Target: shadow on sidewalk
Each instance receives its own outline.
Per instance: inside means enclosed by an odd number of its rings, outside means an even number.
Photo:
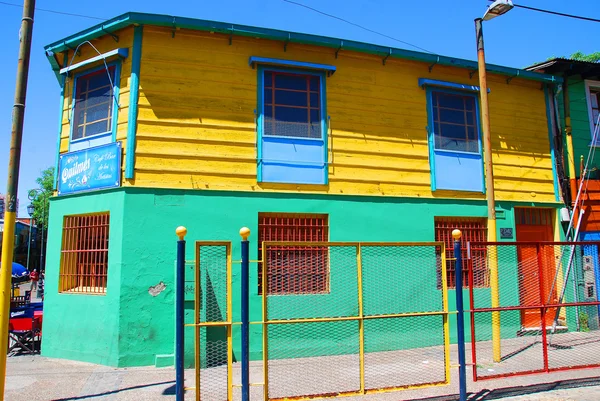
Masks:
[[[479,401],[490,400],[527,395],[551,391],[594,386],[600,386],[600,377],[563,380],[547,383],[543,383],[520,386],[507,387],[492,390],[484,389],[476,393],[469,393],[467,397],[468,401]],[[416,399],[413,401],[455,401],[459,400],[459,394],[452,395],[438,396]]]
[[[168,381],[148,384],[129,387],[101,393],[72,397],[54,399],[53,401],[68,401],[83,400],[92,399],[97,397],[101,397],[109,395],[123,392],[133,390],[155,386],[175,383],[174,379],[173,381]]]

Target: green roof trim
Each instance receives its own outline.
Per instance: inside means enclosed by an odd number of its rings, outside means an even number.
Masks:
[[[129,12],[116,17],[55,42],[45,47],[46,54],[54,70],[58,67],[54,54],[74,48],[84,41],[95,39],[131,25],[149,25],[167,27],[175,29],[180,28],[221,33],[234,36],[243,36],[281,41],[288,43],[295,43],[319,46],[370,54],[378,55],[384,58],[397,58],[447,66],[451,66],[469,69],[474,71],[478,69],[477,62],[468,60],[409,50],[321,36],[256,27],[197,19],[165,15]],[[486,64],[487,72],[548,83],[559,83],[563,81],[562,77],[491,64]]]

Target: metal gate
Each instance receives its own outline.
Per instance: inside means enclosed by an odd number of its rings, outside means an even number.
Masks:
[[[450,378],[449,331],[445,254],[444,243],[319,243],[263,242],[261,260],[250,261],[262,274],[261,294],[249,296],[253,311],[262,305],[262,320],[250,322],[251,336],[251,399],[275,400],[372,393],[427,386],[448,384]],[[218,401],[240,399],[240,364],[237,350],[242,338],[237,310],[239,292],[232,290],[232,275],[238,279],[240,261],[231,261],[231,242],[196,242],[196,262],[186,267],[186,292],[192,295],[187,298],[186,323],[187,337],[195,344],[194,361],[187,361],[189,367],[195,367],[195,374],[187,376],[186,389],[194,392],[196,400]]]
[[[593,266],[598,263],[598,242],[531,242],[491,243],[470,243],[468,251],[473,379],[478,380],[570,369],[600,366],[600,334],[598,318],[598,303]],[[475,289],[473,272],[483,272],[491,276],[486,285]]]

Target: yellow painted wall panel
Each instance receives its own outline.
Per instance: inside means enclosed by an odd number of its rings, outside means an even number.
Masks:
[[[135,180],[127,185],[158,187],[258,191],[287,191],[341,194],[485,199],[483,194],[454,192],[432,193],[427,128],[428,123],[426,91],[418,86],[418,78],[428,78],[477,86],[477,76],[469,77],[469,70],[435,65],[430,73],[426,64],[412,61],[390,59],[383,67],[381,57],[342,51],[334,58],[335,49],[293,44],[284,52],[282,42],[234,37],[231,46],[227,35],[177,30],[174,38],[168,28],[145,27],[141,71]],[[260,184],[256,182],[256,146],[257,72],[248,65],[250,55],[336,65],[337,72],[327,79],[327,114],[330,118],[328,135],[329,159],[329,185],[308,186]],[[508,85],[505,78],[491,74],[489,78],[493,155],[498,200],[555,202],[551,159],[547,128],[544,94],[538,83],[515,79]]]

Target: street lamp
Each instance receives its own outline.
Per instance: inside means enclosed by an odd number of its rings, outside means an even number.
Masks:
[[[42,202],[42,219],[37,225],[39,231],[41,229],[40,258],[39,270],[40,274],[43,268],[44,241],[44,230],[43,226],[45,219],[45,204],[46,203]],[[42,189],[33,189],[28,192],[28,198],[32,201],[36,199],[39,195],[44,193]],[[31,214],[33,214],[34,209],[33,205],[30,205],[32,209]],[[29,212],[29,205],[28,207],[28,214]],[[40,222],[42,226],[40,227]]]
[[[487,238],[488,242],[497,242],[494,183],[490,127],[487,79],[482,24],[483,20],[490,20],[506,13],[514,7],[511,0],[496,0],[490,6],[482,18],[475,19],[476,35],[478,58],[478,66],[480,93],[481,116],[484,150],[486,195],[488,214]],[[499,305],[499,282],[497,253],[493,249],[489,254],[490,287],[491,291],[491,306],[496,309]],[[492,312],[492,335],[493,359],[496,363],[501,361],[500,336],[500,312]]]
[[[30,218],[29,230],[28,237],[28,242],[27,261],[26,266],[29,271],[30,250],[31,248],[31,243],[32,223],[33,219],[32,216],[34,212],[35,209],[32,203],[27,206],[27,213],[29,214]]]

